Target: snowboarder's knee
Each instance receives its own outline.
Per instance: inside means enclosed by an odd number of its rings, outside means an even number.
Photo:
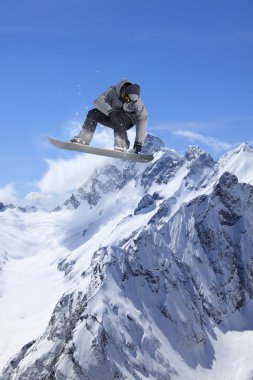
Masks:
[[[90,110],[89,110],[87,114],[88,117],[96,117],[97,116],[99,111],[95,108],[94,108]]]

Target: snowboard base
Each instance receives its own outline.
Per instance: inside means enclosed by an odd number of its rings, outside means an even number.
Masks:
[[[75,151],[86,153],[103,156],[121,159],[130,161],[135,162],[146,163],[151,161],[155,158],[153,155],[145,154],[140,153],[140,154],[125,152],[93,147],[88,145],[84,145],[76,143],[60,141],[50,137],[47,137],[48,141],[54,146],[60,149]]]

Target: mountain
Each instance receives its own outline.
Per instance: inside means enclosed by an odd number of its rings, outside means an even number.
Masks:
[[[24,212],[36,212],[37,210],[38,209],[34,206],[18,206],[16,207],[15,205],[11,204],[6,205],[1,202],[0,203],[0,212],[3,212],[7,210],[8,209],[13,209],[17,208],[19,211]]]
[[[1,250],[0,262],[1,286],[0,300],[3,336],[2,345],[2,380],[67,379],[109,380],[114,379],[221,379],[249,380],[253,377],[252,352],[253,323],[251,316],[253,292],[253,235],[253,194],[251,165],[253,150],[244,143],[215,162],[208,153],[195,146],[189,147],[184,156],[165,147],[162,141],[154,136],[148,135],[145,149],[155,152],[155,161],[149,164],[136,164],[109,159],[68,199],[51,212],[22,213],[15,208],[6,209],[0,215],[2,219],[0,234]]]

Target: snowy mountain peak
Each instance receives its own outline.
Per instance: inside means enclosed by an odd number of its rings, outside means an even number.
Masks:
[[[202,154],[205,152],[198,146],[196,145],[189,145],[187,149],[185,155],[186,159],[189,161],[191,161],[197,158]]]
[[[227,152],[218,160],[217,164],[217,168],[219,171],[219,177],[223,172],[228,171],[236,175],[240,182],[245,182],[253,184],[252,172],[253,162],[253,150],[251,146],[247,143],[243,143],[235,148]]]
[[[231,160],[232,156],[235,159],[239,157],[240,156],[248,153],[252,155],[253,155],[253,149],[249,143],[244,142],[238,146],[230,150],[223,155],[220,159],[220,161],[226,161]],[[237,156],[239,156],[238,157],[234,157]]]
[[[245,142],[241,144],[240,144],[238,148],[237,147],[238,151],[240,151],[246,152],[253,153],[253,149],[249,143]]]
[[[154,135],[150,134],[147,134],[142,151],[144,153],[153,153],[157,152],[161,150],[161,148],[165,147],[165,145],[162,140],[158,137]]]
[[[197,146],[189,146],[186,151],[185,156],[186,160],[189,162],[188,167],[192,167],[193,168],[197,166],[199,167],[204,166],[212,167],[215,163],[213,159],[209,153],[207,151],[203,150]]]

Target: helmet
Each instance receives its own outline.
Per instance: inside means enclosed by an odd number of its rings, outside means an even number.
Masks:
[[[129,84],[123,89],[122,90],[122,97],[124,101],[129,102],[135,102],[138,100],[140,93],[140,86],[137,84]]]

